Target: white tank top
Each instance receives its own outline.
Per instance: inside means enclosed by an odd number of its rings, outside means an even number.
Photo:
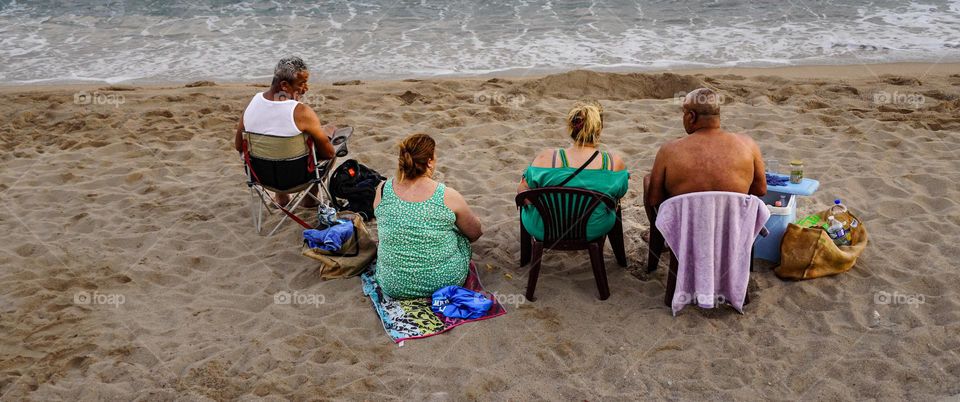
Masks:
[[[263,95],[263,91],[255,95],[246,108],[243,115],[243,122],[245,131],[262,134],[285,137],[292,137],[301,134],[301,130],[297,128],[294,117],[294,111],[299,102],[295,100],[275,101],[267,100]]]

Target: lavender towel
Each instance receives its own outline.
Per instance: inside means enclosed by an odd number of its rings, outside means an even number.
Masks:
[[[672,305],[674,315],[686,305],[694,302],[703,308],[713,308],[717,301],[728,302],[741,313],[748,284],[751,249],[756,237],[770,215],[762,200],[755,196],[737,193],[712,191],[692,193],[672,197],[663,202],[659,208],[656,224],[679,263]]]

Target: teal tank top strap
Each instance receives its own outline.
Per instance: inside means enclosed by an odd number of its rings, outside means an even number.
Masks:
[[[565,167],[563,168],[569,167],[569,162],[566,154],[564,149],[559,147],[558,151],[561,159],[562,165],[561,167]]]
[[[445,206],[444,199],[445,187],[445,183],[438,183],[437,188],[433,194],[430,199],[431,201],[440,205]]]
[[[570,167],[569,161],[566,154],[565,150],[562,148],[558,148],[554,153],[554,160],[553,167],[556,167],[556,155],[559,154],[561,162],[561,167]],[[605,152],[601,152],[602,164],[601,170],[606,170],[613,171],[613,162],[608,152],[603,151]]]
[[[382,200],[388,197],[395,197],[395,193],[393,189],[393,179],[387,179],[384,184],[383,193],[381,196]]]

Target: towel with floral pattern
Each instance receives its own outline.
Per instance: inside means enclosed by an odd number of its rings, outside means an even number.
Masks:
[[[361,276],[364,294],[369,296],[387,334],[397,343],[412,339],[424,338],[442,333],[465,323],[483,320],[503,315],[507,312],[491,293],[484,290],[478,276],[475,264],[471,261],[468,275],[462,287],[484,294],[494,302],[490,309],[484,316],[474,319],[463,319],[446,317],[439,313],[434,313],[431,308],[431,301],[430,297],[402,300],[392,299],[382,292],[375,279],[376,262],[375,260]]]

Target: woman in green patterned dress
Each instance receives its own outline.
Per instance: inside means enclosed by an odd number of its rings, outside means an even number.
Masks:
[[[399,163],[396,179],[386,181],[379,186],[374,203],[379,241],[375,278],[383,291],[391,298],[398,299],[429,297],[438,289],[452,285],[462,285],[468,274],[471,252],[470,244],[482,235],[480,220],[470,209],[460,193],[432,179],[436,164],[434,139],[425,134],[415,134],[405,139],[399,146]]]

